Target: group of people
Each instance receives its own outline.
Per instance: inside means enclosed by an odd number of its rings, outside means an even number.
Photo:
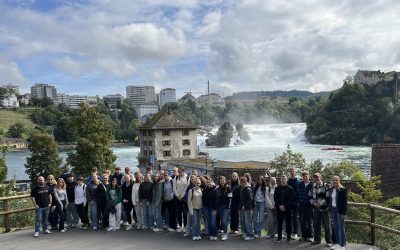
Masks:
[[[307,172],[301,173],[301,178],[297,177],[295,168],[290,168],[290,173],[279,177],[279,186],[275,177],[267,176],[260,176],[253,182],[250,174],[246,173],[241,178],[236,172],[232,173],[228,179],[224,176],[220,176],[215,180],[208,176],[200,176],[194,169],[189,176],[183,167],[174,168],[171,176],[163,169],[154,175],[149,167],[144,176],[139,172],[131,173],[130,168],[125,168],[125,174],[118,166],[113,174],[108,169],[102,176],[98,175],[96,168],[92,169],[91,176],[85,179],[81,176],[76,177],[73,173],[65,174],[56,179],[49,174],[46,184],[43,176],[38,177],[37,184],[31,191],[31,197],[36,208],[35,237],[39,237],[40,223],[44,232],[50,234],[47,224],[48,220],[52,229],[64,232],[69,228],[77,227],[80,220],[80,228],[97,230],[101,227],[109,231],[119,230],[122,224],[126,230],[137,229],[159,232],[165,229],[171,232],[182,232],[184,236],[191,236],[194,241],[199,240],[205,235],[211,240],[217,240],[220,232],[220,240],[229,240],[228,224],[230,228],[230,234],[239,234],[239,226],[244,240],[251,240],[261,237],[266,211],[267,239],[275,238],[279,242],[285,238],[288,243],[292,240],[307,241],[313,244],[321,244],[321,224],[324,229],[326,245],[332,249],[344,249],[346,244],[344,220],[347,207],[347,191],[340,183],[340,178],[334,175],[330,184],[323,182],[320,172],[313,174],[313,183]],[[286,236],[281,235],[285,226]],[[331,224],[335,230],[331,234]],[[201,232],[202,222],[205,230]]]

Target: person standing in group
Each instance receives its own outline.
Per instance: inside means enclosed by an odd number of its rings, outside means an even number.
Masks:
[[[173,187],[176,200],[177,220],[178,224],[180,227],[178,231],[179,232],[183,232],[185,227],[187,223],[187,215],[185,207],[185,202],[184,197],[187,186],[190,184],[190,180],[189,176],[185,173],[185,168],[183,167],[179,167],[178,170],[178,176],[175,177]]]
[[[154,232],[159,232],[163,231],[163,224],[162,211],[163,195],[164,185],[164,181],[161,175],[157,174],[154,178],[155,183],[154,184],[153,188],[152,203],[153,212],[154,216],[155,226],[153,229]]]
[[[292,187],[294,194],[294,201],[291,207],[292,225],[292,239],[297,240],[298,238],[298,234],[297,236],[298,230],[298,203],[297,188],[300,182],[300,180],[296,175],[296,169],[295,167],[291,167],[289,171],[289,177],[287,183],[288,185]]]
[[[114,174],[111,176],[111,180],[115,178],[116,180],[117,178],[117,182],[118,186],[121,186],[121,181],[123,176],[125,176],[121,173],[121,169],[118,165],[116,168],[115,166]]]
[[[135,175],[135,182],[132,188],[132,198],[131,198],[133,206],[135,211],[136,217],[136,228],[141,230],[144,225],[143,226],[143,221],[140,203],[139,198],[139,190],[140,186],[143,181],[143,177],[140,172],[135,172],[134,177]]]
[[[276,237],[277,237],[278,228],[277,217],[277,210],[275,206],[274,195],[277,186],[275,177],[270,177],[269,184],[267,188],[266,197],[267,217],[267,234],[266,238],[269,239]]]
[[[214,184],[211,179],[210,177],[206,182],[206,188],[203,190],[202,195],[202,199],[204,215],[206,222],[207,220],[208,232],[210,236],[210,240],[217,240],[216,218],[218,201],[218,195],[216,191],[216,188]]]
[[[51,234],[51,231],[47,227],[47,220],[49,212],[50,207],[52,203],[52,197],[51,192],[49,186],[45,185],[44,177],[40,176],[37,179],[37,185],[31,191],[30,197],[35,207],[35,230],[34,237],[39,237],[40,225],[41,223],[43,231],[47,234]]]
[[[313,215],[311,203],[311,196],[310,196],[313,185],[309,178],[309,174],[306,172],[302,172],[302,181],[298,185],[297,190],[297,194],[299,206],[299,212],[301,232],[302,232],[301,236],[300,241],[312,241],[313,236],[312,223],[312,219]]]
[[[231,179],[229,183],[232,198],[231,200],[230,219],[231,219],[230,224],[231,233],[234,234],[238,234],[239,232],[239,216],[240,190],[239,177],[237,173],[233,172],[231,175]]]
[[[53,175],[48,175],[47,180],[47,185],[50,189],[50,190],[52,197],[52,202],[48,216],[48,219],[52,230],[57,230],[58,215],[56,210],[57,204],[57,202],[54,193],[56,189],[57,182],[54,177]]]
[[[57,182],[57,185],[54,193],[54,197],[56,198],[57,203],[56,207],[56,211],[58,215],[59,221],[59,231],[63,233],[65,232],[64,224],[65,222],[66,208],[68,205],[68,199],[66,191],[66,186],[65,182],[63,178],[59,178]]]
[[[200,231],[200,221],[203,204],[202,203],[202,195],[201,182],[199,178],[195,178],[195,186],[189,191],[187,200],[189,213],[192,218],[191,217],[192,225],[192,237],[193,241],[200,240],[201,240]]]
[[[283,220],[285,220],[286,231],[287,235],[287,242],[290,243],[292,230],[291,213],[291,207],[294,201],[294,195],[293,188],[287,184],[287,175],[282,175],[280,185],[276,189],[274,195],[275,206],[277,210],[278,228],[278,236],[277,240],[279,243],[282,239]]]
[[[320,173],[316,173],[313,175],[314,181],[311,192],[312,197],[310,201],[313,207],[313,222],[314,236],[314,240],[311,244],[321,244],[321,224],[323,225],[325,233],[325,239],[327,246],[331,247],[331,235],[329,210],[330,206],[329,200],[330,198],[330,192],[328,184],[322,181],[322,177]]]
[[[224,176],[220,176],[218,180],[218,185],[217,190],[218,198],[217,211],[221,221],[221,225],[223,232],[223,236],[222,234],[221,240],[224,241],[228,239],[228,220],[229,216],[228,214],[230,209],[231,201],[231,191],[229,186]]]
[[[132,172],[130,168],[131,167],[125,167],[124,170],[124,174],[121,179],[121,188],[122,186],[125,182],[126,180],[126,176],[128,175],[130,176],[130,180],[133,181],[134,179],[134,175],[133,177]]]
[[[252,223],[253,214],[253,210],[255,205],[254,202],[254,194],[251,185],[251,183],[248,178],[245,177],[241,177],[240,180],[241,191],[240,198],[240,213],[241,227],[243,235],[244,240],[253,240],[254,238],[253,221]]]
[[[86,193],[87,203],[90,208],[91,222],[91,227],[94,231],[98,229],[98,221],[99,223],[98,216],[98,205],[96,199],[96,192],[97,188],[100,183],[100,181],[96,174],[92,174],[92,176],[91,180],[87,186],[86,187]]]
[[[68,204],[66,208],[66,220],[68,227],[75,227],[78,225],[79,221],[79,217],[75,204],[75,187],[77,186],[77,182],[74,180],[75,176],[74,173],[70,172],[68,177],[67,180],[66,185],[66,189],[68,200]]]
[[[146,230],[148,229],[152,229],[154,225],[154,218],[152,205],[152,201],[153,189],[154,183],[151,182],[152,177],[150,173],[147,173],[145,177],[145,181],[141,183],[139,187],[139,200],[141,208],[142,215],[143,225],[142,229]]]
[[[191,176],[190,179],[190,184],[187,186],[184,197],[186,214],[187,214],[187,221],[185,229],[184,237],[190,236],[192,233],[192,223],[191,219],[192,219],[189,213],[188,212],[187,204],[188,194],[191,189],[195,187],[196,180],[196,176]]]
[[[266,197],[266,185],[265,180],[263,176],[259,176],[256,183],[254,190],[255,206],[253,223],[254,221],[254,237],[256,238],[260,238],[264,219],[264,211],[266,207],[265,203]]]
[[[126,230],[130,230],[132,227],[132,218],[131,214],[133,209],[132,196],[133,187],[134,183],[131,179],[131,175],[129,173],[125,173],[122,183],[123,183],[121,187],[122,193],[122,203],[124,211],[125,211],[127,223]]]
[[[347,202],[348,204],[347,195],[347,189],[341,185],[339,176],[332,176],[331,200],[331,211],[334,229],[335,239],[335,245],[330,249],[344,250],[346,244],[345,225],[344,220],[347,210]]]
[[[109,209],[109,227],[106,231],[113,231],[118,230],[120,229],[121,213],[122,208],[121,207],[122,197],[122,193],[121,189],[118,184],[118,180],[117,178],[113,178],[111,184],[111,185],[107,190],[107,205]]]
[[[87,228],[89,224],[88,212],[86,194],[86,186],[83,182],[83,177],[79,175],[78,180],[78,184],[75,188],[74,192],[75,196],[75,202],[76,208],[82,224],[81,227],[83,229],[87,229]]]
[[[107,190],[110,186],[109,181],[109,175],[104,174],[102,178],[102,182],[100,182],[96,189],[95,195],[98,208],[98,210],[99,220],[101,217],[102,224],[104,229],[107,229],[109,226],[109,215],[107,207]]]
[[[169,177],[168,172],[164,172],[164,193],[163,197],[164,201],[164,205],[167,211],[168,217],[168,227],[169,225],[168,231],[176,231],[177,229],[176,212],[176,208],[174,198],[173,184],[174,182],[170,176]]]

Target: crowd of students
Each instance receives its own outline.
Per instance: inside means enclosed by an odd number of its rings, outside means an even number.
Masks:
[[[230,234],[239,234],[239,224],[243,240],[251,240],[261,237],[266,211],[266,239],[274,239],[279,242],[285,239],[289,244],[291,240],[307,241],[313,244],[321,244],[321,224],[324,228],[326,245],[332,249],[344,249],[346,244],[344,221],[347,207],[347,191],[340,183],[340,178],[334,175],[330,184],[323,182],[321,174],[317,173],[313,174],[313,183],[307,171],[301,174],[301,178],[297,177],[295,168],[291,168],[289,175],[280,176],[279,186],[275,177],[259,176],[254,183],[249,172],[241,177],[235,172],[230,175],[228,180],[225,176],[220,176],[215,181],[208,176],[199,176],[195,170],[188,176],[183,167],[173,169],[173,173],[170,177],[167,171],[162,170],[153,175],[151,167],[144,176],[139,172],[132,174],[129,168],[125,168],[125,173],[121,174],[121,170],[118,166],[113,174],[108,169],[102,176],[98,175],[96,168],[92,169],[92,174],[86,180],[81,176],[76,177],[73,173],[65,174],[56,179],[49,174],[46,184],[44,177],[40,176],[35,187],[31,191],[32,201],[36,207],[35,236],[38,238],[41,224],[44,233],[50,234],[47,224],[48,220],[52,229],[64,232],[69,228],[78,227],[80,220],[80,228],[97,230],[101,227],[108,231],[120,230],[121,224],[125,230],[130,230],[134,227],[138,230],[151,230],[155,232],[166,230],[181,233],[185,236],[191,236],[194,241],[201,240],[203,235],[208,236],[210,240],[217,240],[220,233],[220,240],[228,240]],[[285,226],[286,236],[281,235]],[[205,230],[201,232],[202,222]],[[333,224],[333,233],[330,232]]]

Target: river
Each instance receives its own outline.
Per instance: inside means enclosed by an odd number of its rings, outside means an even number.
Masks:
[[[298,152],[303,154],[308,163],[313,161],[319,159],[324,163],[338,162],[344,159],[348,159],[353,161],[369,176],[370,172],[371,158],[371,147],[359,146],[343,146],[343,150],[321,150],[328,145],[315,145],[306,143],[304,133],[307,125],[303,123],[292,123],[290,124],[245,125],[244,128],[248,131],[251,138],[249,142],[241,145],[237,145],[238,135],[233,136],[230,147],[221,148],[207,147],[205,144],[205,136],[198,135],[198,144],[200,151],[207,152],[211,158],[219,160],[236,161],[246,161],[250,160],[259,161],[269,161],[286,150],[288,143],[294,152]],[[27,179],[24,166],[26,159],[29,155],[29,151],[14,151],[8,153],[6,159],[8,170],[8,178]],[[122,167],[130,166],[134,170],[138,164],[137,157],[140,148],[131,146],[133,147],[116,147],[112,148],[117,157],[116,164]],[[65,160],[68,150],[60,151],[60,156]]]

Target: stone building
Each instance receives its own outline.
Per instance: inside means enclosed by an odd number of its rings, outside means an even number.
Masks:
[[[139,159],[147,159],[149,163],[162,163],[168,160],[173,159],[196,158],[198,154],[197,149],[197,127],[187,121],[179,115],[173,112],[170,107],[166,107],[161,111],[156,114],[146,122],[146,123],[139,127],[139,134],[140,148]]]
[[[373,85],[379,82],[384,81],[390,81],[394,80],[397,74],[397,72],[396,71],[386,72],[387,73],[379,71],[381,70],[376,71],[358,70],[354,77],[354,83],[363,83],[371,85]]]

